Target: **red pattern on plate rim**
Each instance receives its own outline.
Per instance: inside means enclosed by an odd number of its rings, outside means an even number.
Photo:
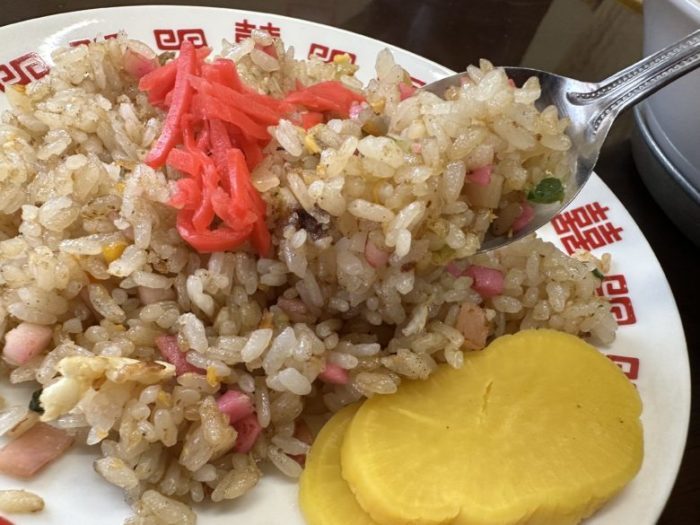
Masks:
[[[234,28],[235,42],[239,43],[243,40],[252,36],[252,30],[257,29],[265,31],[274,37],[281,37],[281,28],[273,24],[269,21],[265,24],[256,25],[248,21],[245,17],[242,21],[235,22]]]
[[[622,240],[621,232],[624,228],[615,226],[608,220],[607,213],[610,208],[595,201],[564,212],[554,217],[551,222],[552,226],[559,237],[566,252],[570,255],[577,250],[583,250],[590,251]]]
[[[351,63],[355,64],[356,60],[356,54],[344,50],[331,48],[330,46],[318,43],[311,43],[307,56],[309,58],[315,56],[326,62],[331,62],[338,56],[347,55],[349,58]]]
[[[620,368],[630,381],[638,380],[640,368],[640,360],[635,357],[624,356],[620,355],[608,354],[606,356],[610,359]]]
[[[629,296],[629,290],[626,278],[623,274],[612,274],[604,277],[599,288],[596,291],[599,295],[607,297],[610,303],[610,310],[613,315],[620,326],[627,325],[631,325],[636,323],[636,316],[631,298]],[[612,354],[606,356],[616,363],[626,375],[630,381],[634,381],[639,378],[640,362],[639,358],[635,357]]]
[[[629,291],[626,278],[623,274],[614,274],[605,276],[601,283],[601,285],[597,290],[598,294],[609,298],[611,312],[615,318],[619,325],[628,325],[635,324],[637,321],[632,301],[629,295]]]
[[[24,54],[7,62],[0,65],[0,92],[5,92],[5,85],[16,84],[25,85],[34,80],[37,80],[48,74],[50,68],[38,53],[32,51]]]
[[[189,40],[197,48],[208,46],[204,30],[201,28],[195,28],[173,29],[163,28],[153,30],[156,45],[160,50],[167,51],[172,51],[179,50],[180,46],[185,40]]]
[[[91,39],[87,38],[69,41],[68,45],[71,47],[76,47],[82,45],[87,45],[98,40],[98,36]],[[117,38],[119,33],[110,33],[112,34],[107,34],[103,36],[104,40]]]

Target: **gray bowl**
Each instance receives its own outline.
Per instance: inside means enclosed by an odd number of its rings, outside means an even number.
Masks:
[[[700,189],[693,184],[688,176],[683,174],[669,159],[663,152],[650,132],[647,114],[646,104],[641,104],[634,108],[635,127],[631,139],[633,157],[638,170],[645,185],[653,197],[677,227],[698,246],[700,246]]]

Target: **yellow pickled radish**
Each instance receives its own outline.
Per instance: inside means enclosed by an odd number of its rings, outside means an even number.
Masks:
[[[308,525],[377,525],[374,521],[364,512],[355,499],[348,485],[341,476],[340,449],[344,433],[359,405],[351,405],[338,412],[326,423],[315,440],[306,460],[305,468],[300,480],[299,497],[301,509]]]
[[[341,451],[342,474],[362,507],[381,525],[405,524],[420,525],[447,523],[463,525],[552,524],[574,524],[593,513],[632,479],[641,466],[643,451],[640,398],[636,390],[614,363],[578,337],[551,330],[529,330],[497,339],[483,351],[466,353],[463,368],[456,370],[443,365],[428,380],[405,382],[394,395],[373,397],[362,405],[347,428]]]

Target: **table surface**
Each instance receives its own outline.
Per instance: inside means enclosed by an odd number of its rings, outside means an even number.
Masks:
[[[641,46],[641,14],[613,0],[252,0],[141,2],[123,0],[115,5],[152,4],[199,4],[265,11],[321,22],[371,36],[409,50],[457,70],[481,57],[487,57],[497,64],[538,67],[588,80],[599,79],[639,57]],[[700,292],[700,280],[697,275],[700,248],[692,244],[667,218],[641,182],[632,158],[628,137],[631,123],[629,119],[616,125],[603,151],[596,170],[623,203],[650,242],[666,273],[680,310],[688,342],[694,397],[688,440],[682,467],[672,494],[659,524],[700,524],[700,383],[700,357],[694,352],[700,348],[700,306],[696,297]],[[108,6],[110,2],[95,0],[58,1],[52,0],[1,0],[0,26],[35,17],[74,10]]]

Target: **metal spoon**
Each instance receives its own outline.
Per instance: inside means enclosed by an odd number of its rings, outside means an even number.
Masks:
[[[541,96],[535,105],[541,110],[550,105],[556,106],[560,117],[568,117],[571,123],[566,131],[572,142],[572,176],[565,184],[565,197],[560,203],[536,205],[534,218],[525,228],[510,236],[487,233],[479,251],[488,251],[510,243],[531,233],[548,222],[571,202],[589,178],[598,159],[601,147],[614,120],[620,113],[644,99],[667,84],[700,66],[700,29],[675,43],[651,55],[598,83],[588,83],[535,69],[520,67],[506,67],[502,69],[519,86],[532,76],[538,77],[541,88]],[[442,97],[448,87],[460,85],[460,79],[468,74],[464,72],[444,78],[421,88]]]

